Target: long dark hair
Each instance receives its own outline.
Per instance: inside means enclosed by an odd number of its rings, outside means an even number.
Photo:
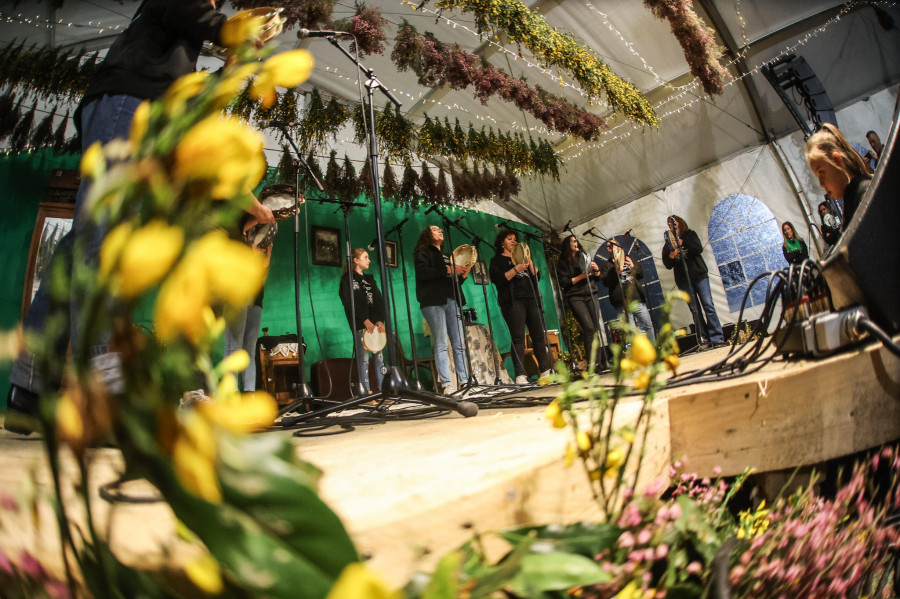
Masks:
[[[560,245],[560,253],[562,259],[571,262],[575,261],[575,257],[578,252],[584,252],[583,248],[575,235],[569,235],[563,239]],[[568,240],[575,238],[577,247],[575,251],[570,250],[570,241]]]
[[[511,235],[515,236],[517,242],[520,240],[518,231],[508,228],[506,228],[499,231],[496,235],[494,245],[495,249],[498,253],[502,253],[503,249],[502,246],[503,242],[507,236]]]
[[[434,225],[428,225],[421,233],[417,241],[417,243],[414,249],[414,254],[430,246],[434,246],[434,239],[431,228]]]

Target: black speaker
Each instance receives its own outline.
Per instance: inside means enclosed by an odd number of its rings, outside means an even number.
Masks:
[[[866,306],[873,321],[890,334],[900,333],[900,229],[900,165],[893,155],[897,140],[900,111],[900,97],[894,109],[893,124],[872,182],[834,251],[824,264],[824,271],[836,309],[857,305]]]
[[[807,138],[825,122],[837,126],[837,119],[831,102],[824,87],[812,69],[802,56],[797,56],[791,53],[775,61],[768,63],[761,68],[763,74],[771,84],[795,119]],[[806,119],[799,111],[793,99],[786,93],[792,89],[799,93],[807,112]]]

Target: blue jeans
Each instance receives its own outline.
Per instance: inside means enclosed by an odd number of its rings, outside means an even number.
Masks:
[[[369,379],[369,370],[370,352],[363,347],[362,342],[362,336],[365,330],[358,330],[354,336],[356,361],[361,383],[367,394],[372,392]],[[386,370],[383,357],[383,351],[379,351],[374,353],[376,369],[376,378],[378,385],[380,390]]]
[[[713,343],[724,343],[724,338],[723,331],[714,306],[710,288],[709,279],[707,278],[693,283],[694,289],[703,311],[701,313],[699,308],[693,300],[690,304],[691,308],[697,316],[697,320],[705,330],[700,331],[704,339]]]
[[[83,106],[81,116],[82,152],[96,142],[105,144],[117,138],[128,139],[133,115],[142,100],[126,95],[104,95]],[[76,196],[74,221],[72,229],[56,246],[53,263],[62,262],[67,273],[73,272],[73,251],[76,243],[80,244],[86,265],[96,266],[98,254],[107,230],[106,225],[92,222],[87,215],[85,205],[89,190],[89,180],[83,179]],[[99,373],[110,391],[114,393],[121,391],[121,377],[120,356],[109,349],[109,334],[107,331],[90,349],[92,367]],[[35,355],[22,351],[13,364],[9,382],[37,393],[54,391],[60,381],[45,381],[37,369]],[[61,334],[53,343],[64,356],[70,340],[74,349],[79,347],[81,317],[78,293],[73,289],[66,305],[57,306],[69,314],[68,334]],[[37,291],[23,322],[26,332],[41,334],[51,306],[49,286],[46,282]]]
[[[627,313],[627,317],[629,322],[642,332],[646,334],[651,341],[656,341],[655,331],[650,311],[646,303],[639,301],[637,311],[634,313],[627,312],[627,308],[622,308],[619,312],[620,314]]]
[[[225,331],[225,357],[240,349],[245,349],[250,357],[249,366],[241,373],[242,391],[247,392],[256,391],[256,347],[259,335],[261,320],[262,307],[257,305],[251,305],[240,310],[236,316],[227,323]]]
[[[442,386],[450,385],[449,355],[447,341],[448,336],[453,350],[455,370],[460,381],[464,384],[468,381],[468,375],[462,340],[463,330],[460,322],[456,301],[450,298],[443,306],[430,306],[421,308],[422,313],[430,328],[434,346],[434,352],[435,366]]]

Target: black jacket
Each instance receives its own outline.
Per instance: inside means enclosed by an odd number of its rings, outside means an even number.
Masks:
[[[156,99],[162,96],[171,83],[180,77],[194,71],[203,42],[208,40],[220,44],[219,32],[227,17],[214,9],[208,0],[143,0],[128,28],[115,40],[96,72],[84,95],[83,104],[104,94],[122,94],[144,99]]]
[[[490,263],[489,273],[491,281],[496,287],[498,304],[502,307],[509,307],[514,300],[527,300],[535,298],[537,282],[528,269],[508,280],[506,278],[505,273],[514,267],[513,260],[509,257],[498,252],[492,259]]]
[[[790,251],[789,252],[785,244],[782,245],[782,249],[785,260],[790,264],[799,264],[809,257],[807,246],[803,240],[798,238],[801,246],[800,250]]]
[[[369,274],[359,274],[353,271],[353,295],[356,324],[355,330],[364,330],[366,319],[374,323],[383,322],[385,318],[385,307],[383,297],[376,284],[374,277]],[[345,272],[341,279],[339,290],[339,294],[343,304],[348,323],[351,323],[351,310],[350,299],[348,291],[349,282]]]
[[[428,246],[415,252],[414,257],[416,284],[416,296],[421,307],[440,306],[445,304],[450,299],[454,299],[454,293],[453,280],[447,269],[450,264],[450,257],[434,246]],[[466,299],[462,289],[462,285],[465,279],[460,275],[456,278],[459,282],[461,299],[460,307],[466,305]]]
[[[708,269],[702,257],[702,245],[696,232],[690,229],[683,234],[682,244],[685,251],[685,260],[689,276],[692,283],[708,278]],[[666,236],[662,252],[662,260],[665,267],[670,270],[674,269],[674,273],[677,286],[682,290],[686,288],[688,280],[680,257],[670,258],[669,253],[674,249],[669,239],[669,235]]]
[[[589,286],[589,280],[593,282],[599,279],[599,275],[592,274],[587,278],[583,279],[577,283],[572,284],[572,279],[584,273],[584,271],[576,256],[576,261],[572,262],[561,257],[557,263],[556,268],[557,278],[564,297],[589,297],[591,293]]]
[[[646,303],[646,294],[640,281],[643,277],[643,270],[640,262],[633,259],[634,267],[630,269],[630,273],[625,274],[626,280],[623,291],[622,278],[619,274],[613,261],[607,259],[601,264],[599,276],[609,291],[609,300],[618,311],[626,306],[626,296],[628,302],[636,300]]]
[[[860,175],[852,179],[845,189],[843,200],[843,221],[842,230],[846,230],[870,184],[872,179],[871,175]]]

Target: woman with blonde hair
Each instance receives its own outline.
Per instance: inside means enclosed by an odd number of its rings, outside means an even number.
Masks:
[[[871,181],[872,171],[863,159],[853,148],[841,132],[833,125],[827,123],[808,139],[806,145],[806,157],[811,169],[818,179],[820,185],[830,197],[843,200],[843,230],[847,226],[854,214]]]
[[[807,245],[798,235],[793,225],[790,221],[786,221],[782,224],[783,242],[783,255],[788,264],[800,264],[809,257]]]

